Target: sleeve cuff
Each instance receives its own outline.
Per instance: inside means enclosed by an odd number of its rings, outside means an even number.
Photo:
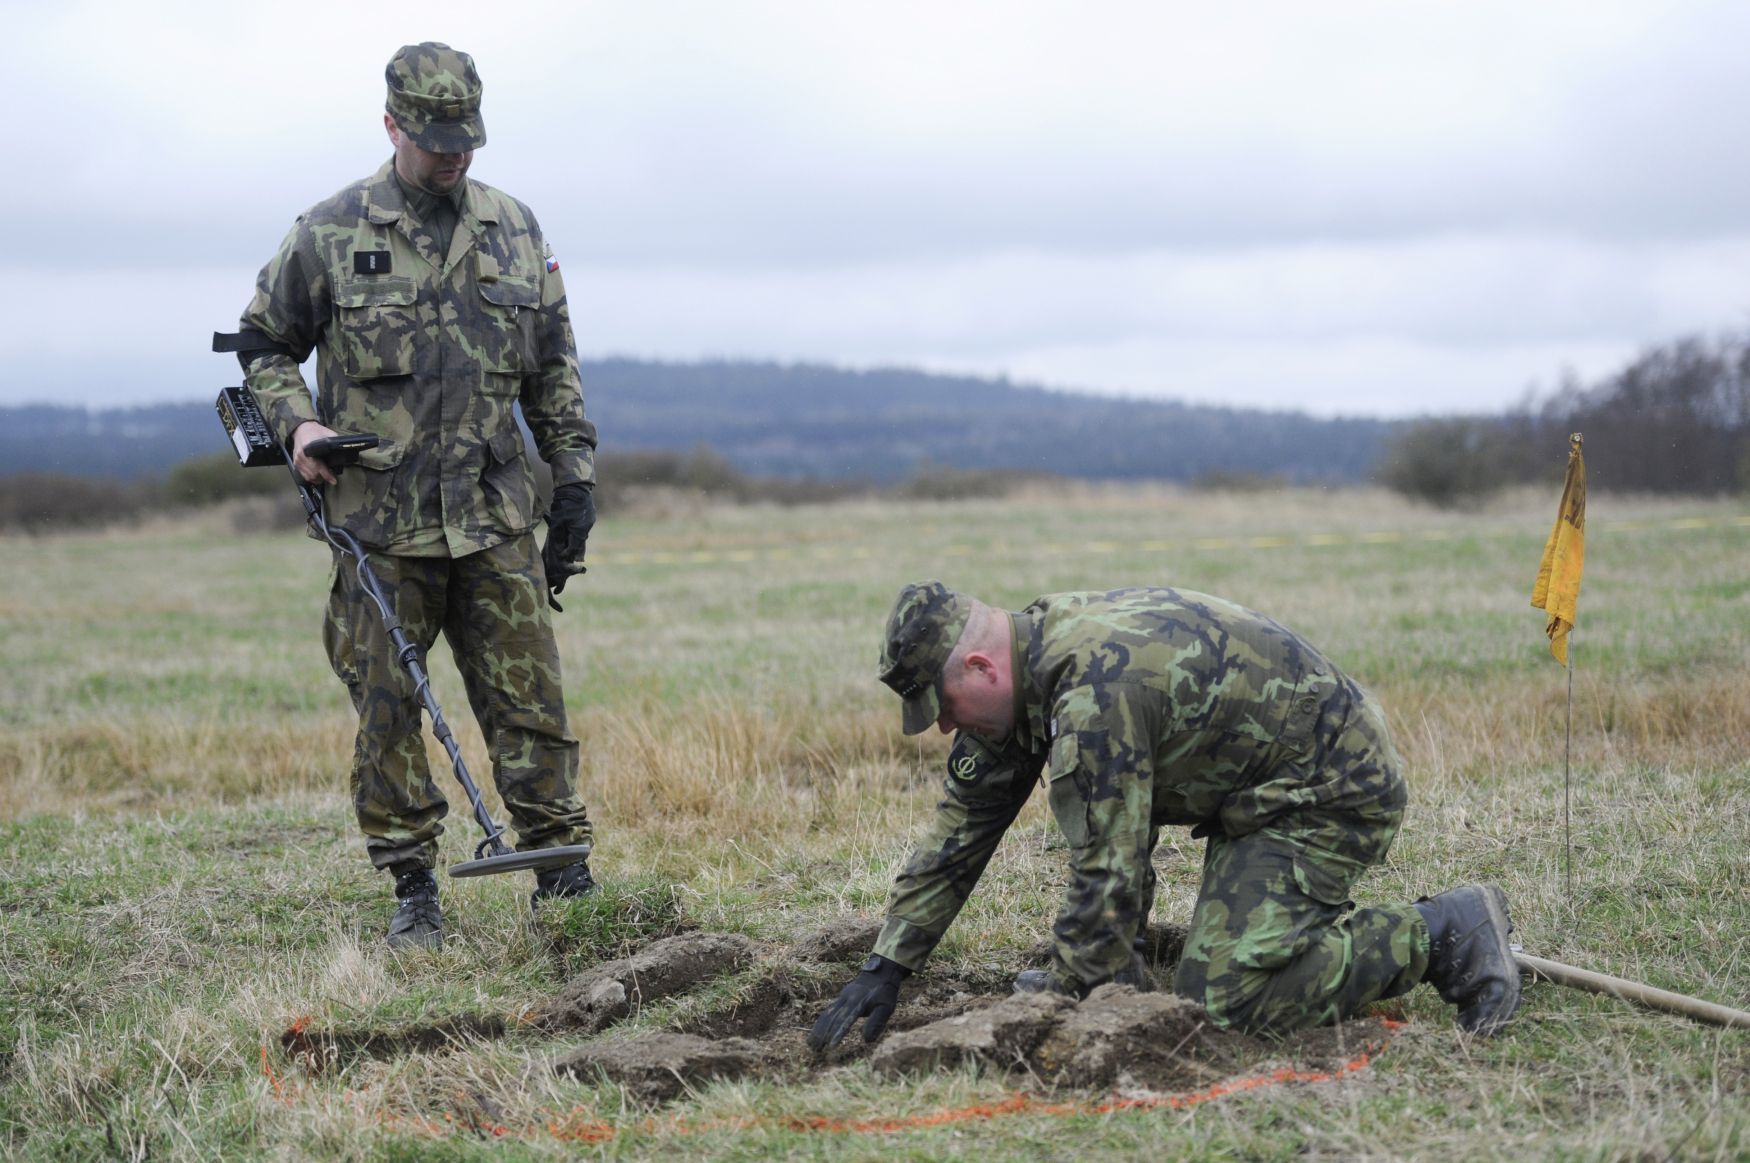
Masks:
[[[580,484],[594,488],[596,481],[593,457],[578,453],[564,453],[550,463],[555,488],[569,484]]]
[[[940,935],[912,924],[900,918],[888,916],[872,951],[904,967],[914,973],[920,971],[940,939]]]

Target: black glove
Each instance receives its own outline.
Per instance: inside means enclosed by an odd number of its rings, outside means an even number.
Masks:
[[[911,974],[911,970],[877,954],[872,954],[862,966],[862,972],[845,987],[839,996],[818,1018],[809,1035],[809,1045],[817,1051],[838,1043],[858,1018],[868,1016],[863,1031],[864,1040],[871,1043],[879,1037],[897,1005],[900,983]]]
[[[569,576],[586,571],[581,562],[588,536],[596,520],[595,504],[591,487],[580,483],[570,483],[555,489],[547,517],[548,535],[542,550],[543,565],[552,595],[562,592]],[[553,602],[554,609],[560,609],[557,603]]]

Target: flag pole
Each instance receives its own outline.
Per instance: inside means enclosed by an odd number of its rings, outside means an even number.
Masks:
[[[1564,830],[1566,886],[1569,909],[1574,908],[1571,825],[1571,763],[1573,684],[1573,635],[1571,630],[1568,639],[1566,719],[1564,755]]]
[[[1577,617],[1577,605],[1583,567],[1586,478],[1583,451],[1583,434],[1576,432],[1569,436],[1569,457],[1558,514],[1544,548],[1532,594],[1532,605],[1547,613],[1546,631],[1552,656],[1567,670],[1563,786],[1564,874],[1569,907],[1573,908],[1573,862],[1571,820],[1571,770],[1573,703],[1573,660],[1569,651]]]

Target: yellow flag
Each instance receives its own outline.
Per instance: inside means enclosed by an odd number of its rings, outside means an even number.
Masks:
[[[1544,549],[1531,600],[1532,606],[1546,611],[1549,617],[1546,629],[1553,657],[1564,665],[1568,664],[1567,638],[1575,624],[1583,564],[1586,485],[1581,433],[1570,435],[1569,459],[1557,518]]]

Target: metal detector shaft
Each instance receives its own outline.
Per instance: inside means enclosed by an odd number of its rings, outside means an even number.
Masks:
[[[1515,956],[1524,971],[1556,984],[1598,993],[1641,1004],[1650,1008],[1681,1014],[1702,1022],[1733,1028],[1750,1029],[1750,1012],[1659,989],[1640,983],[1517,952]]]
[[[326,521],[322,496],[318,489],[304,482],[293,468],[293,473],[309,522],[335,548],[353,558],[360,584],[379,611],[385,630],[401,664],[414,683],[416,692],[431,720],[433,733],[448,752],[455,775],[469,798],[474,817],[487,836],[476,850],[476,858],[486,855],[501,857],[513,854],[500,838],[505,830],[492,819],[475,784],[421,662],[418,649],[408,637],[369,562],[362,544],[345,527],[333,527]]]

